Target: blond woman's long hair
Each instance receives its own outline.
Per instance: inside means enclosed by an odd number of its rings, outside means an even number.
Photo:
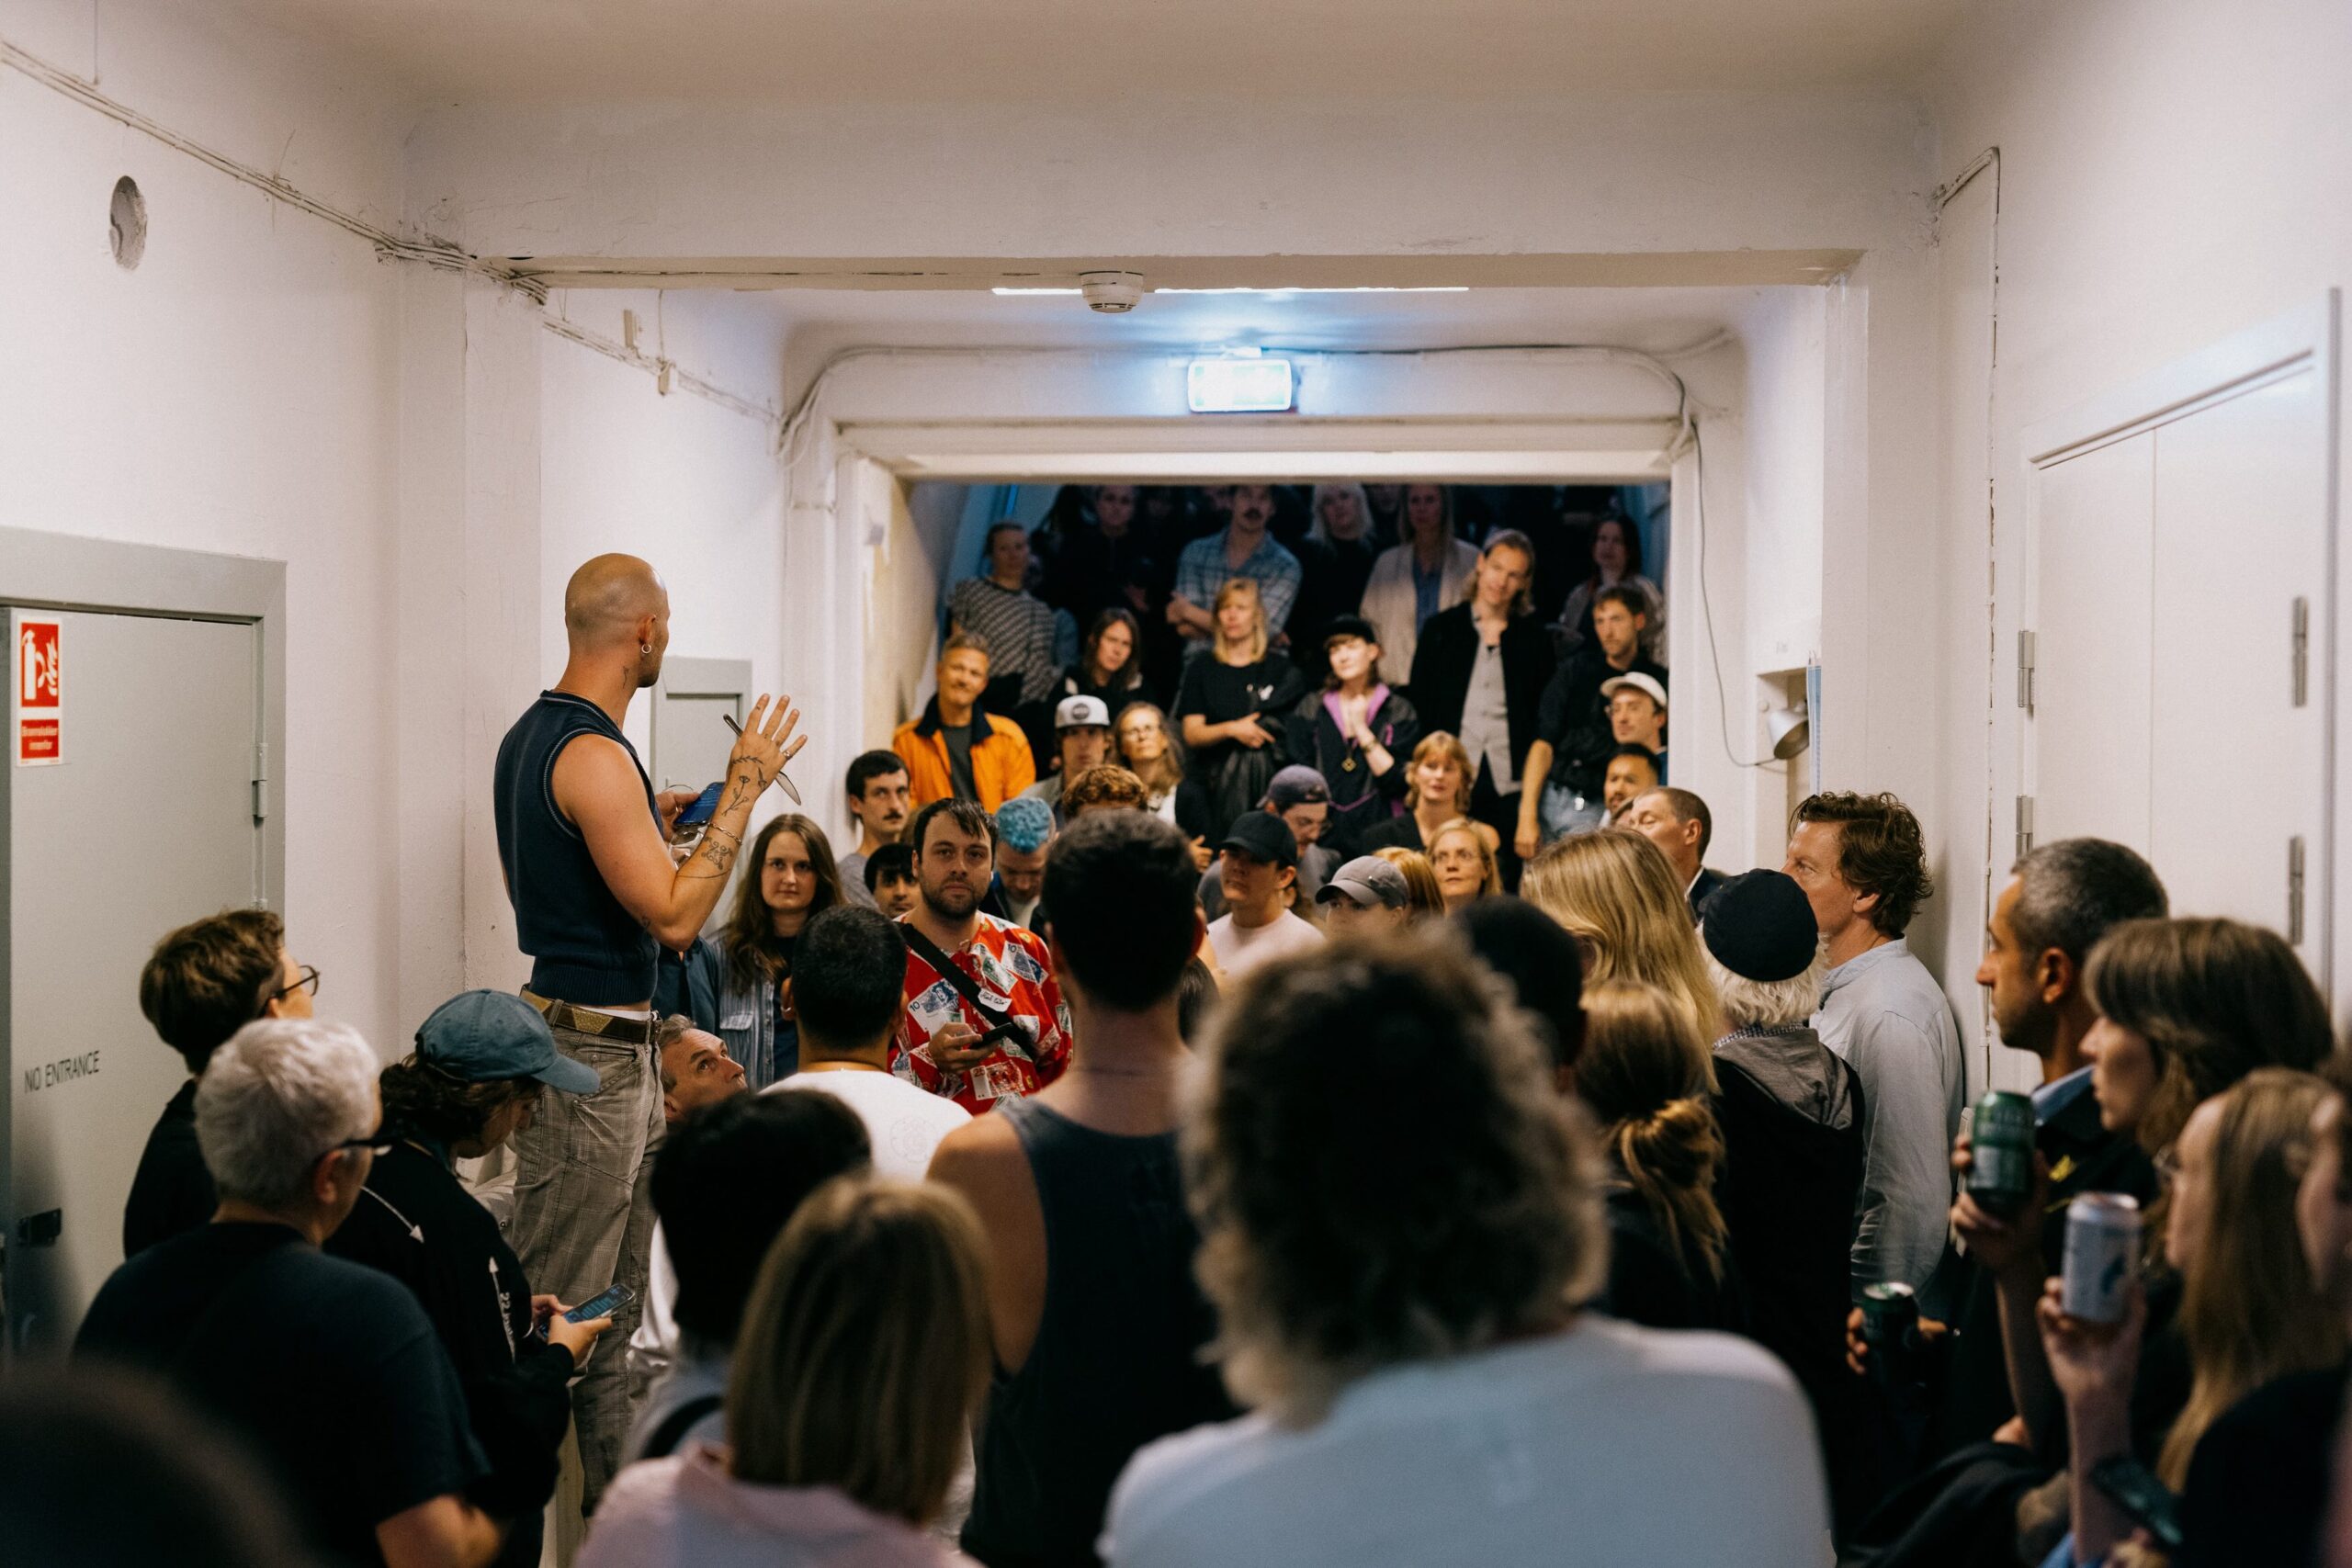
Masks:
[[[1699,947],[1683,889],[1662,852],[1638,833],[1611,829],[1566,837],[1541,849],[1523,872],[1520,894],[1562,925],[1589,953],[1586,986],[1622,976],[1657,986],[1681,1002],[1701,1041],[1713,1040],[1721,1032],[1719,1002]],[[1702,1048],[1698,1060],[1709,1089],[1715,1087],[1711,1055]]]
[[[1405,880],[1408,897],[1407,908],[1408,925],[1442,917],[1445,913],[1442,891],[1429,859],[1419,852],[1400,846],[1385,846],[1372,852],[1396,866]]]
[[[1708,1050],[1679,999],[1657,986],[1613,978],[1584,991],[1585,1044],[1574,1069],[1577,1091],[1603,1124],[1603,1141],[1624,1177],[1678,1254],[1696,1257],[1714,1282],[1722,1281],[1727,1231],[1713,1190],[1725,1150],[1701,1067]]]
[[[2193,1370],[2190,1393],[2159,1452],[2157,1473],[2176,1492],[2184,1487],[2193,1450],[2213,1421],[2245,1394],[2282,1375],[2335,1365],[2345,1356],[2345,1320],[2312,1280],[2299,1237],[2295,1212],[2298,1187],[2311,1156],[2311,1116],[2330,1091],[2318,1076],[2287,1067],[2256,1069],[2223,1096],[2210,1166],[2209,1221],[2199,1254],[2186,1260],[2179,1320]]]
[[[1441,755],[1452,759],[1460,779],[1453,804],[1456,817],[1467,817],[1476,773],[1466,750],[1455,736],[1441,729],[1426,733],[1414,748],[1408,764],[1408,811],[1418,807],[1420,791],[1414,773],[1432,758]]]
[[[991,1346],[979,1223],[964,1199],[942,1186],[894,1184],[850,1175],[826,1183],[802,1203],[767,1254],[743,1315],[726,1400],[731,1474],[743,1481],[779,1486],[831,1486],[874,1512],[924,1525],[938,1517],[963,1455],[967,1425],[987,1385]]]
[[[1217,591],[1214,600],[1213,613],[1219,613],[1230,602],[1246,597],[1250,604],[1255,623],[1248,658],[1238,662],[1242,666],[1254,664],[1265,660],[1271,641],[1266,615],[1258,583],[1253,579],[1237,577],[1227,579]],[[1221,622],[1211,637],[1213,656],[1221,663],[1235,664],[1227,655]]]

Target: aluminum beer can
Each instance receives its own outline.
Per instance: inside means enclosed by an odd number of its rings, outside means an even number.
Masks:
[[[2141,1246],[2142,1217],[2137,1201],[2125,1193],[2091,1192],[2077,1196],[2069,1206],[2064,1249],[2062,1304],[2065,1314],[2086,1322],[2110,1324],[2124,1316],[2127,1287],[2135,1271]]]
[[[1883,1384],[1898,1384],[1910,1381],[1913,1374],[1911,1360],[1919,1316],[1915,1291],[1907,1284],[1895,1280],[1867,1285],[1862,1295],[1863,1337],[1871,1351],[1870,1368],[1874,1377]]]
[[[2030,1096],[2014,1091],[1991,1090],[1975,1102],[1971,1123],[1971,1168],[1967,1179],[1967,1193],[1989,1213],[2007,1217],[2021,1208],[2033,1190],[2037,1119]]]

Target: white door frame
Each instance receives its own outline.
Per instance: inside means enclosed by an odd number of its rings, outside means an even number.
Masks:
[[[2027,472],[2025,522],[2002,580],[2018,586],[1996,597],[1996,758],[2007,758],[2007,774],[2019,795],[2032,792],[2031,743],[2019,691],[2019,630],[2040,623],[2038,472],[2106,445],[2126,440],[2295,374],[2318,375],[2327,475],[2325,576],[2316,594],[2324,634],[2312,649],[2315,694],[2324,726],[2320,846],[2309,874],[2308,907],[2324,925],[2325,940],[2317,944],[2318,984],[2333,999],[2339,1023],[2352,1020],[2352,996],[2333,998],[2333,975],[2352,972],[2352,931],[2335,919],[2334,889],[2351,885],[2334,800],[2337,780],[2350,775],[2344,750],[2352,740],[2352,683],[2336,678],[2337,617],[2352,597],[2338,536],[2343,454],[2341,436],[2340,294],[2334,291],[2027,426],[2019,444]],[[1996,802],[1996,828],[2006,821]]]

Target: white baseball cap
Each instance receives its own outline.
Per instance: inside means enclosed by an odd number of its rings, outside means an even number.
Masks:
[[[1088,695],[1073,695],[1062,699],[1056,710],[1056,730],[1087,728],[1109,728],[1110,717],[1107,705],[1098,697]]]
[[[1651,676],[1636,671],[1614,677],[1602,682],[1599,690],[1604,698],[1612,696],[1620,690],[1629,689],[1640,692],[1649,696],[1662,712],[1668,708],[1667,694],[1663,685]]]

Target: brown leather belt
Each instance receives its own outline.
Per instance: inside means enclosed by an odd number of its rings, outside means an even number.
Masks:
[[[657,1020],[650,1016],[644,1019],[619,1017],[608,1012],[577,1007],[558,999],[539,996],[525,988],[520,995],[545,1017],[551,1028],[560,1028],[609,1040],[616,1043],[651,1044]]]

